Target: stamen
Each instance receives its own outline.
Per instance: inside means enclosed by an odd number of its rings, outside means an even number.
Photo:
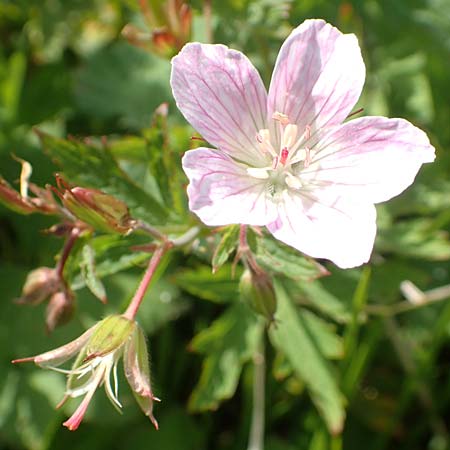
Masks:
[[[311,160],[311,155],[310,148],[306,146],[305,146],[304,150],[305,150],[304,168],[305,168],[309,167]]]
[[[292,124],[287,124],[283,132],[281,146],[283,148],[291,148],[294,144],[297,138],[298,127],[296,125]]]
[[[276,156],[277,154],[272,146],[272,145],[270,141],[270,133],[268,129],[261,129],[256,136],[256,139],[260,146],[260,147],[264,153],[268,153],[272,155],[272,156]]]
[[[248,168],[246,169],[248,174],[254,178],[261,179],[265,179],[269,178],[268,170],[272,169],[269,167],[265,168]]]
[[[274,114],[273,112],[272,119],[273,119],[279,122],[283,125],[285,125],[289,124],[289,120],[288,116],[284,114],[279,112],[275,112]]]
[[[290,188],[295,189],[300,189],[302,186],[302,184],[299,178],[298,178],[291,173],[290,172],[286,172],[286,177],[285,179],[286,183]]]
[[[272,165],[272,169],[275,170],[278,164],[279,159],[278,156],[275,156],[273,159]]]

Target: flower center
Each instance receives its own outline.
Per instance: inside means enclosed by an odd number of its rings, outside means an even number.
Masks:
[[[310,126],[306,126],[304,132],[300,135],[297,125],[290,123],[289,118],[284,114],[277,112],[272,117],[275,121],[278,128],[280,139],[274,139],[269,130],[265,129],[259,130],[256,138],[262,152],[268,156],[272,161],[271,166],[260,168],[248,168],[247,171],[250,176],[260,179],[267,179],[269,182],[270,191],[274,193],[279,190],[285,188],[300,189],[302,186],[302,182],[298,175],[299,175],[302,168],[307,168],[311,162],[312,150],[306,145],[311,136],[311,131]]]

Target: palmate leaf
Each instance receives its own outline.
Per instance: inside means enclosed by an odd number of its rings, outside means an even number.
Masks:
[[[213,272],[216,272],[228,259],[230,255],[236,248],[238,244],[239,230],[240,229],[239,225],[232,225],[227,228],[220,241],[214,253],[212,261]]]
[[[218,272],[213,274],[209,266],[202,266],[195,269],[189,269],[181,270],[173,277],[173,281],[180,287],[191,294],[205,300],[211,301],[217,303],[224,303],[239,299],[239,280],[242,269],[239,267],[236,268],[235,278],[232,277],[232,268],[229,264],[223,266]]]
[[[281,284],[275,283],[278,303],[278,307],[276,316],[277,326],[271,327],[270,336],[274,346],[287,358],[297,374],[305,384],[313,402],[316,406],[331,433],[336,434],[342,431],[345,414],[343,403],[343,397],[339,389],[330,365],[321,352],[321,345],[317,341],[317,337],[309,330],[308,323],[292,303],[287,293]]]
[[[256,259],[259,264],[266,269],[276,272],[289,278],[301,281],[309,281],[328,274],[328,271],[322,266],[311,258],[307,258],[297,251],[270,237],[258,237],[256,240],[257,244]]]
[[[168,216],[168,211],[153,197],[132,181],[119,166],[116,160],[106,146],[99,147],[73,140],[67,140],[54,137],[40,131],[37,131],[45,150],[56,163],[62,167],[65,174],[71,184],[78,183],[83,187],[93,187],[115,196],[126,203],[130,210],[133,217],[143,219],[154,225],[166,224]]]
[[[243,364],[250,360],[256,351],[263,332],[263,324],[256,315],[242,303],[235,303],[219,318],[208,328],[199,333],[192,341],[191,347],[194,351],[206,354],[200,379],[190,398],[189,407],[192,411],[200,411],[216,409],[221,401],[231,397],[236,390]]]

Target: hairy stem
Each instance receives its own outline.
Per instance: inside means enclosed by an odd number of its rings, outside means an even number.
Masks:
[[[64,268],[70,253],[74,245],[80,234],[80,228],[73,228],[70,233],[70,234],[66,240],[62,251],[61,256],[57,263],[56,270],[58,276],[62,281]]]
[[[249,441],[247,450],[264,450],[265,418],[265,359],[264,338],[262,335],[260,342],[260,347],[254,356],[254,369],[253,392],[253,405]]]
[[[150,260],[147,268],[134,296],[131,301],[127,309],[123,316],[131,320],[134,319],[141,304],[150,283],[158,267],[164,254],[172,247],[172,243],[167,242],[160,245],[162,246],[157,247]]]

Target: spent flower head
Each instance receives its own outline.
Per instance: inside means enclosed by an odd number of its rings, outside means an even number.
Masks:
[[[365,69],[357,39],[353,34],[345,34],[322,20],[307,20],[292,31],[280,49],[268,93],[257,71],[245,55],[226,46],[188,43],[172,61],[171,85],[177,105],[185,117],[216,149],[203,147],[186,152],[182,164],[190,182],[188,187],[189,207],[207,225],[247,224],[265,226],[274,237],[313,257],[329,259],[342,268],[358,266],[369,260],[376,233],[376,212],[374,204],[385,201],[399,194],[411,184],[422,164],[434,161],[434,150],[425,133],[405,120],[380,117],[364,117],[344,122],[359,98],[365,80]]]
[[[118,385],[117,366],[122,357],[125,375],[135,397],[142,410],[150,419],[157,430],[159,425],[153,415],[153,407],[154,401],[160,401],[153,394],[151,387],[147,347],[143,331],[136,322],[120,315],[114,315],[106,318],[96,324],[75,340],[61,347],[36,356],[14,360],[13,363],[32,361],[39,366],[68,374],[65,394],[58,407],[62,405],[68,398],[84,397],[74,414],[62,424],[72,431],[78,428],[85,414],[89,404],[97,388],[104,385],[107,396],[113,405],[120,411],[122,406],[118,398]],[[60,369],[59,366],[77,355],[76,359],[71,370]]]

